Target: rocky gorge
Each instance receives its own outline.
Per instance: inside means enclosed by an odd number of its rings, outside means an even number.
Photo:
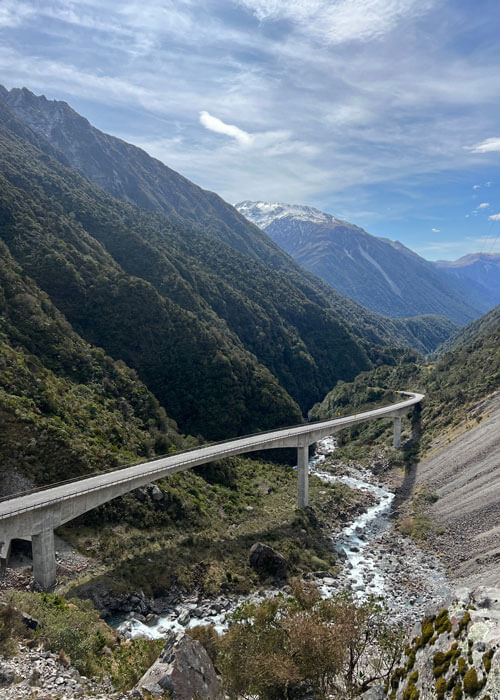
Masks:
[[[359,506],[354,518],[333,530],[325,521],[323,527],[338,558],[337,576],[325,571],[311,572],[303,577],[318,588],[322,597],[328,598],[347,589],[359,600],[379,599],[391,620],[412,630],[412,640],[422,635],[430,615],[449,608],[451,632],[431,644],[431,652],[418,645],[413,655],[415,667],[430,667],[430,671],[419,671],[420,685],[416,682],[415,670],[407,658],[392,681],[391,688],[374,687],[365,694],[367,700],[426,700],[443,700],[449,696],[437,693],[433,677],[433,653],[448,654],[453,634],[459,626],[463,637],[471,620],[476,654],[468,657],[470,668],[479,658],[477,650],[485,649],[492,664],[491,684],[500,672],[497,668],[495,640],[500,637],[500,616],[495,607],[500,597],[495,591],[481,593],[465,590],[459,592],[462,603],[453,602],[456,598],[439,557],[421,548],[410,538],[402,536],[392,522],[395,482],[394,476],[382,470],[377,476],[368,468],[335,460],[335,440],[325,439],[319,443],[310,463],[310,472],[325,483],[341,482],[357,493]],[[93,590],[93,603],[109,621],[125,638],[146,637],[166,640],[158,660],[138,683],[135,690],[119,694],[105,684],[93,683],[65,666],[61,658],[42,650],[23,648],[14,660],[1,662],[6,698],[56,697],[68,699],[79,697],[118,698],[161,697],[167,692],[179,700],[188,700],[196,695],[213,698],[220,697],[220,685],[210,659],[202,645],[185,632],[200,625],[211,625],[221,634],[231,623],[231,615],[242,602],[258,602],[278,594],[288,595],[287,562],[279,553],[262,544],[253,546],[254,565],[259,561],[272,568],[274,584],[264,586],[250,594],[208,596],[199,591],[189,592],[180,587],[173,587],[161,597],[150,598],[141,591],[119,594],[104,590]],[[467,624],[459,622],[477,596],[480,613],[470,614]],[[477,668],[478,677],[483,679],[481,661]],[[447,679],[451,688],[461,687]]]
[[[325,522],[323,526],[339,561],[337,576],[321,571],[306,574],[305,578],[314,583],[325,598],[348,589],[357,599],[380,598],[393,619],[410,625],[420,620],[429,608],[449,598],[450,586],[439,558],[430,552],[422,550],[412,539],[402,536],[392,525],[391,518],[394,486],[387,477],[385,484],[368,469],[335,461],[335,440],[328,438],[318,443],[316,452],[310,461],[310,472],[325,483],[339,482],[356,491],[361,508],[355,519],[332,531]],[[178,632],[191,627],[210,624],[220,631],[226,628],[231,613],[244,602],[261,600],[287,590],[286,580],[278,578],[278,585],[266,587],[244,596],[223,595],[207,597],[198,592],[190,593],[175,588],[162,598],[148,599],[142,592],[117,596],[105,592],[94,598],[94,602],[103,614],[114,614],[110,619],[124,635],[160,638],[172,630]]]

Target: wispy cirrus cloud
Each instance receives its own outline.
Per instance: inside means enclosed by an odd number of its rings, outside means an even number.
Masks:
[[[23,85],[50,98],[65,99],[100,128],[142,146],[202,186],[215,190],[230,201],[267,198],[308,203],[351,219],[374,233],[400,239],[411,247],[437,221],[434,241],[478,229],[497,206],[485,180],[494,178],[493,161],[500,137],[484,137],[500,133],[498,112],[500,49],[495,40],[500,30],[500,15],[478,15],[471,5],[448,0],[166,0],[17,0],[0,0],[0,81],[11,87]],[[490,209],[477,206],[481,198],[492,202]],[[404,236],[412,227],[414,238]]]
[[[260,21],[283,19],[292,22],[300,33],[308,34],[326,41],[331,44],[340,44],[351,41],[368,41],[378,38],[394,28],[402,19],[426,13],[434,3],[430,0],[338,0],[334,3],[330,0],[239,0],[240,4],[251,10]]]

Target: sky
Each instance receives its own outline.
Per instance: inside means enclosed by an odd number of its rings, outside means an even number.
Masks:
[[[208,0],[0,0],[0,82],[8,88],[24,86],[51,99],[64,99],[100,129],[134,143],[201,186],[216,192],[232,203],[248,199],[312,205],[359,225],[373,234],[399,240],[428,259],[454,259],[471,252],[500,252],[500,7],[495,0]]]

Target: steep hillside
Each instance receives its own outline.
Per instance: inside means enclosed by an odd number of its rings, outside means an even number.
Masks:
[[[439,356],[450,350],[457,349],[462,346],[470,344],[480,339],[482,335],[494,333],[500,326],[500,306],[497,306],[489,312],[454,333],[441,345],[436,349],[435,356]]]
[[[9,92],[3,88],[0,95],[23,123],[35,131],[38,139],[36,145],[45,150],[41,143],[50,144],[50,155],[56,155],[63,164],[70,164],[86,177],[109,193],[146,209],[159,211],[166,215],[173,228],[184,230],[179,242],[184,245],[188,238],[187,254],[195,258],[199,254],[188,231],[224,243],[244,256],[237,257],[243,268],[248,268],[248,257],[282,274],[280,284],[286,296],[293,285],[292,298],[298,290],[311,302],[326,310],[333,311],[339,320],[366,344],[408,346],[423,352],[430,352],[451,333],[454,327],[447,319],[435,316],[420,317],[393,321],[371,313],[347,299],[299,266],[264,233],[216,195],[198,187],[133,145],[101,132],[63,102],[45,100],[24,89],[14,89]],[[219,248],[212,243],[208,247],[214,265]],[[249,338],[258,338],[262,330],[249,327]],[[197,263],[206,267],[206,245]],[[227,308],[227,302],[217,304],[217,314],[221,315]],[[368,353],[378,362],[379,352],[367,347]],[[230,283],[234,286],[242,275],[240,270],[238,276],[232,275]],[[224,318],[230,326],[235,314],[228,314]],[[257,348],[249,348],[259,356]],[[265,280],[261,270],[257,275]]]
[[[173,421],[168,418],[156,399],[139,380],[136,374],[122,363],[116,363],[101,350],[92,347],[78,336],[48,298],[14,261],[4,243],[0,243],[0,497],[39,484],[77,476],[97,470],[112,468],[129,461],[165,453],[186,444]]]
[[[497,393],[475,409],[475,414],[481,417],[481,423],[472,427],[465,422],[468,416],[463,413],[465,431],[460,430],[448,440],[435,444],[433,453],[419,464],[415,476],[414,493],[425,492],[435,495],[431,500],[421,500],[417,505],[434,523],[434,532],[428,535],[435,548],[443,554],[454,576],[463,585],[475,587],[478,581],[483,585],[497,585],[500,580],[499,513],[500,473],[500,437],[498,431],[500,416],[500,394]]]
[[[472,332],[470,338],[443,354],[432,364],[403,363],[392,367],[382,366],[372,371],[360,373],[353,383],[340,383],[318,404],[310,411],[310,416],[315,419],[333,417],[339,412],[358,410],[360,406],[381,400],[380,392],[374,391],[373,386],[393,390],[411,388],[426,394],[422,410],[421,438],[418,447],[422,455],[431,444],[434,438],[461,422],[468,410],[500,388],[500,323],[494,323],[499,314],[497,309],[484,317],[482,332]],[[369,438],[370,428],[361,436],[361,440]],[[470,326],[478,325],[479,320]]]
[[[500,303],[500,253],[476,253],[464,256],[455,261],[436,261],[433,265],[448,275],[450,279],[460,282],[464,280],[476,286],[480,293],[488,302],[490,306],[494,306]]]
[[[300,420],[300,413],[295,403],[266,368],[257,361],[195,291],[196,279],[191,277],[192,285],[184,279],[191,275],[178,264],[177,269],[169,258],[169,244],[167,228],[163,229],[163,250],[153,247],[147,239],[158,234],[160,223],[144,216],[132,207],[117,202],[57,162],[51,160],[5,126],[3,117],[0,132],[1,183],[0,192],[0,233],[12,256],[48,295],[77,331],[90,343],[102,347],[116,359],[121,359],[136,370],[170,414],[177,419],[185,432],[204,434],[208,437],[221,437]]]
[[[91,181],[113,196],[152,211],[162,211],[170,220],[202,233],[209,234],[230,245],[245,254],[278,269],[287,265],[286,257],[261,230],[252,225],[231,206],[214,193],[202,189],[139,148],[98,130],[64,102],[47,100],[44,96],[36,96],[25,88],[8,90],[0,86],[0,96],[20,120],[51,143],[69,164]]]
[[[488,301],[479,294],[476,284],[466,280],[449,277],[430,263],[408,249],[400,243],[372,236],[359,227],[310,207],[245,201],[236,205],[239,211],[266,231],[274,241],[302,265],[339,291],[371,310],[392,317],[404,317],[420,314],[441,314],[459,324],[466,323],[489,309]]]

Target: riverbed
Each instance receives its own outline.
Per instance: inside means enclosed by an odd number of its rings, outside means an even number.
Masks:
[[[421,619],[428,609],[447,599],[450,590],[444,570],[438,558],[417,546],[412,540],[402,537],[393,527],[390,517],[395,494],[367,469],[357,466],[335,465],[335,438],[325,438],[317,443],[316,452],[309,462],[310,472],[325,482],[341,482],[356,490],[369,492],[374,498],[373,504],[341,531],[331,535],[332,547],[339,555],[342,569],[336,578],[319,573],[314,580],[322,596],[326,598],[347,589],[360,601],[371,597],[379,599],[391,614],[391,620],[401,620],[407,624]],[[278,593],[279,589],[268,589],[245,596],[233,597],[223,596],[202,601],[194,597],[183,600],[165,615],[144,620],[131,615],[117,626],[119,631],[131,637],[143,635],[152,638],[160,638],[170,631],[178,631],[198,625],[212,624],[221,633],[227,626],[227,619],[238,606],[247,601],[258,601]]]

